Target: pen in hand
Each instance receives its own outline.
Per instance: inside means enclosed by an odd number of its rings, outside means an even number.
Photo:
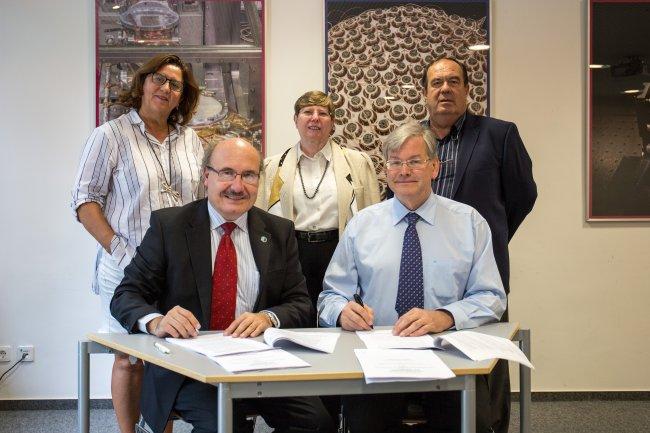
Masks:
[[[358,293],[354,293],[353,297],[356,303],[365,308],[365,306],[362,299]],[[374,329],[374,327],[371,323],[370,328],[373,329]]]

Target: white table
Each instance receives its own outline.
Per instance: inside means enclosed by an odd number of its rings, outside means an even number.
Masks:
[[[341,334],[334,354],[326,354],[299,347],[292,347],[287,350],[308,362],[312,366],[306,368],[273,370],[231,374],[205,356],[170,344],[171,353],[167,355],[161,353],[155,348],[153,342],[162,340],[154,336],[142,334],[88,334],[88,340],[80,341],[78,347],[78,420],[80,433],[89,433],[89,386],[90,354],[122,352],[204,383],[218,386],[218,411],[219,433],[232,433],[232,399],[245,398],[390,393],[450,391],[458,390],[462,392],[461,428],[463,433],[475,433],[476,406],[475,376],[490,373],[497,360],[476,362],[455,351],[435,351],[457,376],[451,379],[421,382],[403,382],[366,384],[353,349],[365,347],[355,333],[343,331],[338,328]],[[507,338],[517,342],[530,360],[530,331],[519,329],[518,323],[496,323],[473,329],[474,331]],[[531,370],[520,365],[520,433],[530,433]],[[333,331],[337,329],[315,329],[307,329],[313,332]]]

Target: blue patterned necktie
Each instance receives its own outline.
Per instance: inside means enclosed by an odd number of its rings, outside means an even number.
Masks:
[[[405,232],[402,250],[397,297],[395,307],[395,309],[400,317],[413,308],[424,308],[424,300],[423,273],[421,245],[416,228],[416,224],[419,218],[418,214],[411,212],[406,215],[408,226]]]

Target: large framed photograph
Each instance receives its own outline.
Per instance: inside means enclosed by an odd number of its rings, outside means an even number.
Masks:
[[[373,161],[384,193],[385,181],[381,151],[382,140],[398,125],[411,118],[421,121],[428,117],[421,80],[427,65],[437,58],[453,57],[464,63],[468,70],[470,86],[468,109],[475,114],[489,114],[489,0],[447,1],[373,1],[325,0],[327,59],[327,86],[336,107],[336,128],[332,138],[341,145],[359,149],[369,154]]]
[[[129,88],[134,71],[142,64],[157,54],[172,53],[191,65],[192,71],[201,89],[199,104],[190,124],[205,143],[226,136],[243,136],[263,152],[264,124],[264,50],[263,27],[264,1],[257,0],[96,0],[96,31],[97,125],[115,118],[126,112],[126,108],[119,103],[119,93]]]
[[[650,221],[650,40],[648,31],[650,20],[650,0],[590,0],[588,7],[588,71],[587,164],[588,182],[587,221]]]

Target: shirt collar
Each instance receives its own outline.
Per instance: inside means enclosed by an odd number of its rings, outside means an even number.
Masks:
[[[392,198],[393,201],[392,206],[392,221],[393,225],[397,225],[408,213],[413,212],[417,213],[419,217],[430,225],[434,225],[437,201],[437,197],[432,191],[430,195],[427,199],[419,208],[414,211],[412,211],[407,208],[395,197]]]
[[[447,142],[450,138],[457,141],[459,137],[466,118],[467,111],[466,110],[452,126],[449,134],[441,139],[437,140],[440,143]],[[430,119],[422,122],[427,125],[426,126],[430,127]]]
[[[210,221],[210,229],[214,230],[220,227],[224,223],[228,221],[213,207],[208,200],[207,204]],[[248,233],[247,226],[247,211],[233,222],[242,230],[246,233]]]
[[[128,117],[131,124],[139,126],[138,127],[144,136],[145,133],[145,126],[144,122],[139,115],[136,109],[132,108],[128,113]],[[180,126],[176,123],[172,129],[171,127],[170,135],[175,133],[180,135]]]
[[[306,158],[314,159],[318,159],[321,154],[327,161],[331,161],[332,157],[332,151],[331,142],[328,140],[324,147],[315,154],[314,157],[310,157],[303,152],[300,146],[300,142],[297,143],[297,160],[298,162],[303,155]]]

